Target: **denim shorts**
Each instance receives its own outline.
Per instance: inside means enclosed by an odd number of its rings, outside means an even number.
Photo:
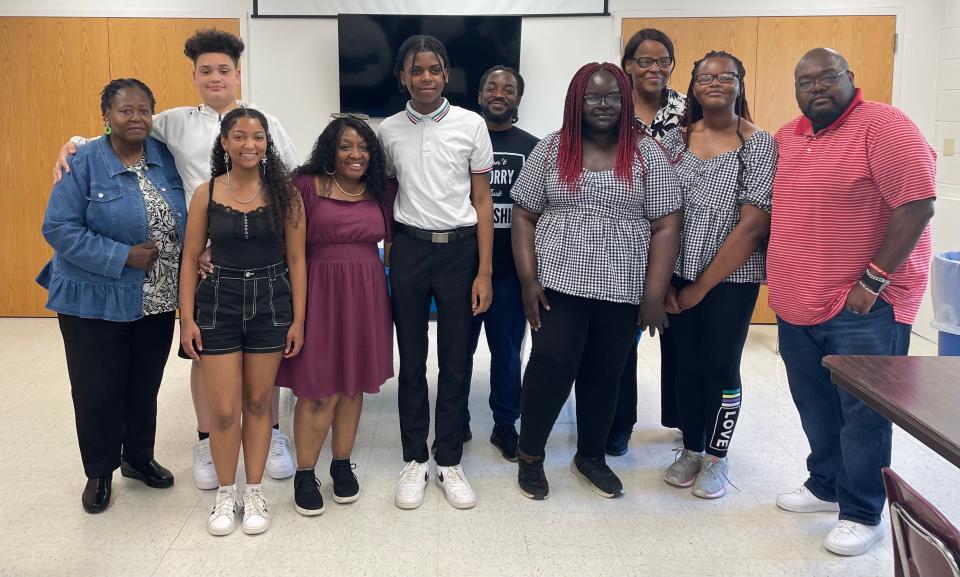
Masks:
[[[267,267],[243,270],[214,266],[213,272],[200,282],[196,290],[194,318],[201,332],[203,350],[199,352],[204,355],[225,354],[240,351],[251,353],[269,353],[281,351],[285,348],[287,332],[292,322],[292,309],[291,290],[286,263],[279,263]]]

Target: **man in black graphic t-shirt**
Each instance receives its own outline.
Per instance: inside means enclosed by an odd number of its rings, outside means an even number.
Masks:
[[[520,415],[521,366],[520,351],[526,327],[520,284],[514,262],[511,244],[511,220],[513,203],[509,192],[527,157],[539,141],[536,137],[514,126],[524,86],[523,79],[517,71],[505,66],[494,66],[482,75],[478,100],[492,140],[494,162],[490,185],[494,206],[493,275],[493,302],[486,313],[474,317],[470,342],[471,365],[467,373],[468,382],[472,374],[472,357],[476,350],[483,325],[491,355],[489,402],[495,423],[490,440],[507,460],[515,461],[518,438],[515,424]],[[469,411],[464,424],[469,432]]]

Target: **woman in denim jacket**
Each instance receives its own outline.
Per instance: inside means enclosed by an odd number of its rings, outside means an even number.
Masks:
[[[171,154],[163,144],[149,137],[156,100],[148,87],[137,79],[130,78],[111,81],[100,94],[106,134],[71,158],[71,172],[52,189],[41,232],[56,252],[36,280],[48,290],[47,308],[57,312],[65,347],[81,455],[88,480],[82,496],[83,507],[89,514],[104,511],[110,503],[112,473],[120,466],[122,474],[156,488],[172,487],[173,475],[154,460],[157,395],[171,345],[178,299],[178,273],[186,213],[183,187]]]

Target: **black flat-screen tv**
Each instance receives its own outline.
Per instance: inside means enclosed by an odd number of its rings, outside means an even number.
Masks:
[[[446,47],[450,61],[450,75],[443,95],[453,104],[479,112],[477,101],[480,77],[492,65],[503,64],[519,70],[521,31],[521,16],[438,16],[338,15],[338,23],[340,112],[368,113],[371,117],[386,117],[403,110],[409,95],[401,90],[398,80],[393,73],[396,56],[402,43],[411,35],[426,34],[437,37]]]

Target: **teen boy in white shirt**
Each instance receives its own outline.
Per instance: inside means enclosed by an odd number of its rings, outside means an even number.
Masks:
[[[493,211],[489,180],[493,160],[491,143],[484,119],[472,112],[452,105],[441,95],[448,78],[449,62],[444,45],[433,36],[415,36],[406,40],[399,51],[394,72],[411,98],[404,111],[383,120],[378,132],[390,172],[400,181],[394,212],[396,231],[390,255],[392,306],[400,357],[398,400],[404,466],[394,499],[398,508],[411,509],[421,506],[429,476],[427,439],[430,420],[426,371],[430,298],[436,301],[438,313],[437,344],[439,370],[435,411],[436,477],[449,503],[457,508],[472,508],[477,498],[460,465],[464,439],[464,417],[469,391],[466,378],[471,317],[486,312],[491,302]]]

